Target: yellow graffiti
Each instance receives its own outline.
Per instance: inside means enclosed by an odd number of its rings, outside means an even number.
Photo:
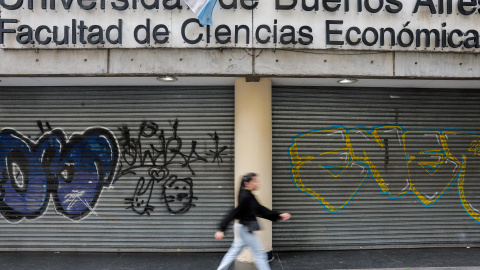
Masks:
[[[459,178],[458,181],[458,186],[460,198],[461,201],[463,206],[467,212],[471,217],[477,221],[480,221],[480,214],[475,210],[473,208],[466,198],[465,193],[464,187],[465,175],[466,161],[466,157],[464,156],[463,155]]]
[[[439,159],[435,162],[417,162],[417,164],[423,168],[430,175],[435,175],[438,171],[442,164],[448,159],[455,161],[455,159],[444,149],[448,149],[446,140],[445,135],[438,131],[408,131],[402,134],[405,152],[407,152],[406,147],[407,145],[406,140],[406,136],[417,133],[419,134],[426,135],[427,134],[432,135],[438,139],[443,149],[437,149],[426,151],[420,151],[419,154],[422,155],[427,155],[431,157],[436,157]],[[450,186],[455,180],[457,175],[453,173],[452,177],[445,186],[443,190],[430,198],[422,194],[411,180],[412,178],[410,175],[410,170],[407,170],[409,175],[410,189],[424,205],[428,206],[436,202],[440,196],[444,194],[448,190]],[[411,156],[413,161],[417,156]],[[408,169],[411,162],[408,162],[407,167]],[[459,166],[458,162],[456,162]]]
[[[480,141],[474,140],[473,142],[472,140],[471,147],[468,151],[470,152],[474,152],[474,155],[479,155],[480,157]]]
[[[429,206],[435,203],[451,186],[457,179],[460,200],[468,215],[480,223],[480,212],[472,206],[465,191],[464,186],[466,175],[467,158],[465,154],[473,152],[470,157],[480,156],[480,136],[469,132],[437,131],[409,131],[403,132],[401,126],[384,126],[375,128],[369,133],[366,129],[353,129],[348,131],[342,127],[338,127],[314,131],[303,134],[294,138],[293,143],[289,149],[292,165],[292,176],[297,187],[304,192],[320,201],[329,212],[337,212],[344,208],[354,197],[370,173],[384,195],[387,194],[392,198],[403,196],[411,191],[423,205]],[[398,132],[399,139],[397,143],[402,145],[405,156],[404,164],[407,175],[407,187],[400,191],[393,192],[388,185],[388,181],[383,178],[381,172],[374,163],[365,150],[355,152],[351,139],[353,135],[362,138],[364,142],[372,142],[380,148],[388,149],[388,141],[382,138],[386,132]],[[354,169],[358,171],[362,169],[363,176],[358,178],[342,201],[333,203],[323,195],[314,190],[320,188],[328,189],[328,180],[335,184],[343,180],[339,177],[346,172]],[[308,187],[302,178],[301,171],[302,167],[315,160],[320,164],[316,182],[317,188]],[[317,146],[323,143],[328,150],[314,155],[301,156],[297,147],[307,138],[310,142],[318,140]],[[422,182],[417,183],[414,179],[421,176],[422,171],[428,176],[437,178],[429,181],[445,185],[434,194],[427,195],[425,191],[422,192]],[[428,147],[432,150],[417,151],[419,141],[426,140],[429,144],[419,147]],[[455,145],[454,154],[449,147],[449,141],[457,140]],[[463,141],[473,137],[478,139],[465,146]],[[342,154],[346,155],[341,165],[337,160]],[[407,147],[412,140],[418,144],[411,148]],[[342,140],[334,141],[335,138],[341,138],[337,135],[342,135]],[[350,171],[350,176],[354,172]]]
[[[352,156],[353,160],[363,162],[367,164],[370,170],[373,177],[383,193],[387,194],[393,198],[393,195],[386,182],[379,171],[373,163],[367,153],[363,151],[364,156],[357,156],[353,151],[353,147],[351,143],[349,135],[347,133],[349,147],[352,151]],[[376,143],[381,147],[386,147],[382,141],[378,132],[380,128],[372,130],[371,135],[365,129],[360,131],[368,133],[362,135],[368,136]],[[401,129],[401,127],[397,126],[384,126],[380,129]],[[401,196],[408,192],[408,190],[395,195],[397,196]],[[355,129],[352,131],[358,131],[361,129]]]
[[[317,157],[311,156],[300,157],[296,140],[302,138],[309,136],[316,133],[332,134],[337,133],[346,134],[345,129],[341,128],[335,128],[337,129],[322,130],[322,131],[307,133],[298,137],[289,149],[292,163],[292,173],[295,183],[298,188],[321,202],[329,211],[334,212],[338,211],[344,208],[354,196],[356,192],[360,189],[361,185],[368,175],[366,174],[365,176],[349,198],[339,205],[335,206],[314,190],[305,186],[302,180],[300,173],[301,167]],[[324,165],[319,165],[318,167],[322,168],[335,178],[342,174],[348,167],[343,165],[332,165],[328,166]],[[333,151],[330,151],[318,154],[318,157],[345,152],[350,154],[352,151],[348,138],[345,138],[346,142],[345,147],[339,148]],[[333,172],[333,168],[339,169],[337,171]]]

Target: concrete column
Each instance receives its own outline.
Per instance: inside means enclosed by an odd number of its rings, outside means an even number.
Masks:
[[[257,199],[260,203],[268,208],[272,209],[272,106],[271,102],[272,88],[271,79],[262,78],[259,82],[246,82],[245,78],[235,80],[235,183],[236,205],[241,178],[245,173],[254,172],[258,174],[260,179],[260,186],[258,190],[254,192]],[[262,230],[255,233],[260,237],[267,252],[272,250],[272,224],[270,220],[258,219]],[[253,262],[253,257],[249,249],[245,249],[237,259],[244,262]]]

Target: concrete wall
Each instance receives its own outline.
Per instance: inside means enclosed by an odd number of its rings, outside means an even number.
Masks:
[[[314,51],[303,51],[262,49],[132,49],[60,50],[20,50],[2,49],[0,53],[0,76],[153,76],[165,74],[184,76],[221,76],[318,77],[395,78],[477,79],[480,66],[480,57],[476,54],[454,53],[392,52]]]
[[[235,194],[238,194],[242,176],[248,173],[253,172],[259,176],[260,182],[259,189],[254,193],[258,201],[267,208],[272,209],[272,104],[271,100],[272,86],[271,80],[263,78],[258,82],[246,82],[245,78],[235,80]],[[264,219],[258,219],[262,230],[255,233],[259,236],[266,251],[272,251],[272,222]],[[254,261],[250,251],[245,250],[240,255],[238,259],[241,261]]]

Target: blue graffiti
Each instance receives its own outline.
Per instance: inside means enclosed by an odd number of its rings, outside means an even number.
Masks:
[[[47,207],[50,197],[52,197],[57,211],[68,218],[74,220],[80,219],[92,212],[104,187],[108,187],[114,178],[119,156],[118,145],[115,137],[108,129],[97,127],[99,128],[90,128],[81,133],[75,133],[69,138],[63,130],[55,129],[44,132],[41,127],[42,135],[35,142],[13,129],[4,129],[0,131],[0,214],[7,220],[17,222],[25,219],[33,219],[43,215]]]

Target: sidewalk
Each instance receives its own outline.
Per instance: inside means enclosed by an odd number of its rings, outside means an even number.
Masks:
[[[352,269],[425,270],[465,270],[480,269],[480,248],[436,248],[434,249],[398,249],[376,250],[332,251],[286,252],[274,252],[275,259],[270,263],[272,270],[323,270],[330,269],[341,270]],[[56,270],[123,270],[132,269],[195,270],[216,269],[224,254],[220,253],[76,253],[2,252],[0,256],[0,270],[31,270],[35,269]],[[237,270],[252,270],[256,269],[253,264],[237,263],[230,269]]]

